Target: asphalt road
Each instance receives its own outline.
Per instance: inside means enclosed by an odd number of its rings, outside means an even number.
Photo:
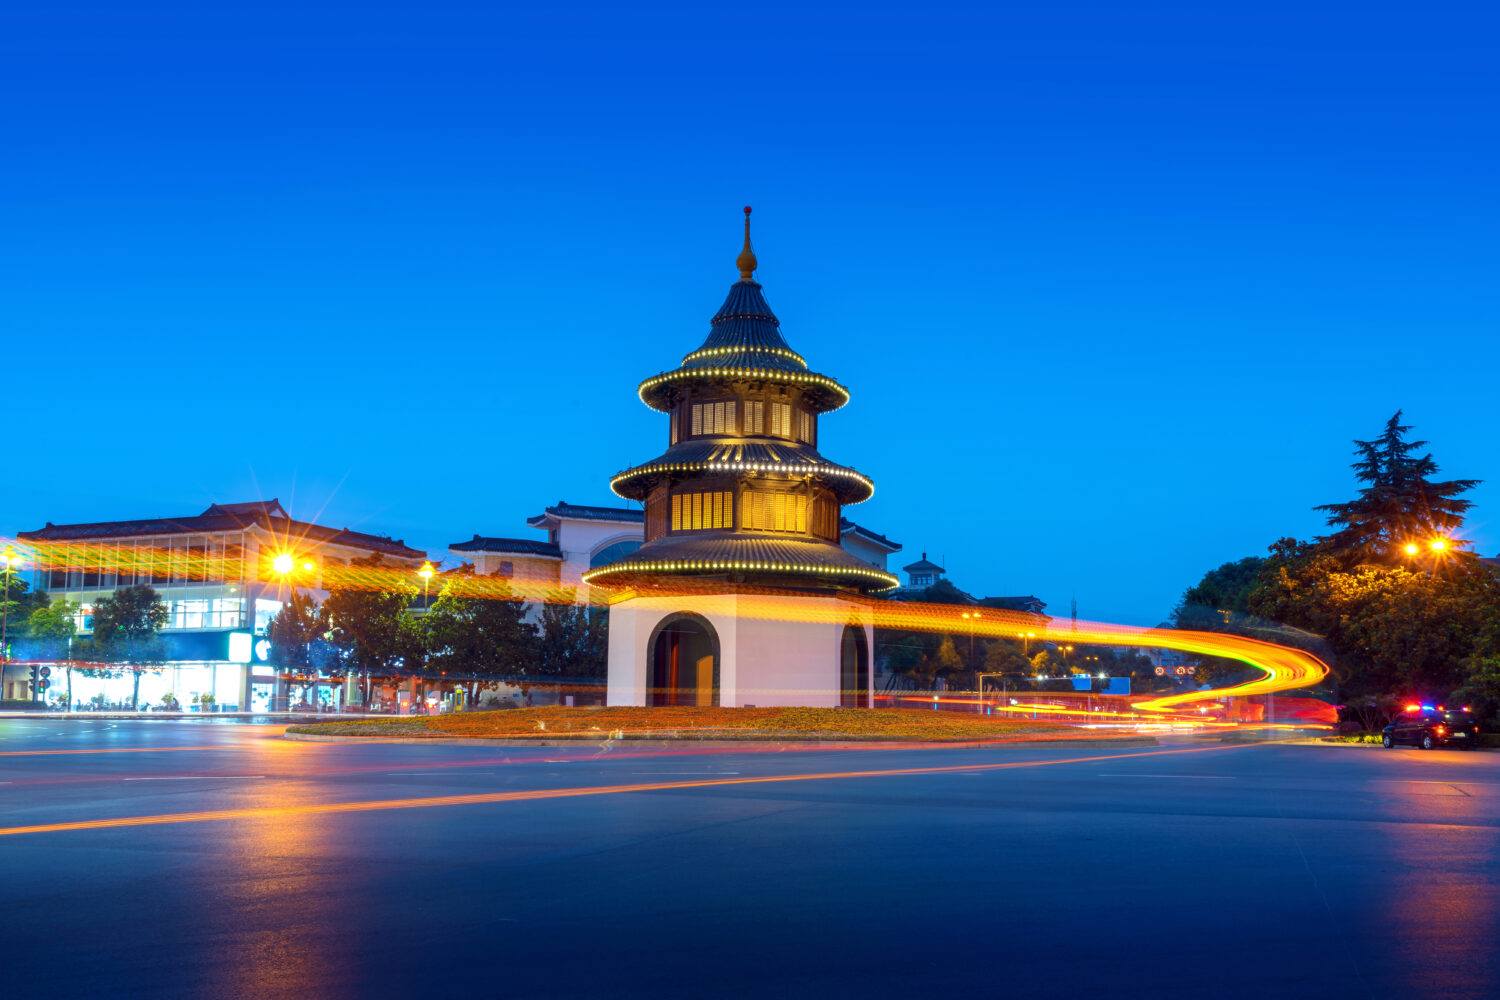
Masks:
[[[1500,754],[1181,742],[1156,749],[1027,749],[785,752],[510,749],[463,746],[304,744],[279,739],[280,726],[189,721],[0,720],[0,993],[21,997],[919,997],[953,991],[1008,997],[1496,997],[1500,986]],[[186,815],[190,820],[110,827],[101,820]]]

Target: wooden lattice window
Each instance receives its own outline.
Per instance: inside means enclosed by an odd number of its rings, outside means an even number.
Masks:
[[[801,533],[807,531],[807,499],[806,495],[761,491],[752,491],[744,497],[743,526],[751,530],[794,532]]]
[[[733,528],[733,493],[726,491],[708,492],[674,494],[671,498],[671,530],[676,531]]]
[[[709,403],[693,404],[691,421],[692,435],[732,435],[736,433],[734,426],[736,415],[736,403],[732,400]]]

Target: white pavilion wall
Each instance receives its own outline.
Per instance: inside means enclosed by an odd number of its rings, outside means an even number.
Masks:
[[[873,629],[870,615],[862,605],[834,597],[792,597],[725,594],[693,596],[689,598],[634,597],[610,607],[608,698],[609,705],[645,705],[649,686],[652,632],[663,619],[674,613],[693,613],[707,620],[718,635],[720,661],[720,704],[725,707],[754,706],[836,707],[839,702],[842,634],[846,624],[854,620],[864,630],[867,650],[873,658]]]

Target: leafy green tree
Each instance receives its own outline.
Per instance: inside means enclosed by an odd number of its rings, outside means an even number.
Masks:
[[[131,705],[133,710],[139,709],[139,689],[142,672],[158,670],[165,657],[164,645],[158,633],[166,624],[168,613],[166,605],[151,585],[139,584],[116,589],[111,595],[100,598],[94,605],[92,646],[95,657],[105,662],[120,664],[131,673],[133,680]]]
[[[1227,562],[1205,574],[1199,582],[1186,590],[1174,611],[1174,623],[1177,628],[1204,631],[1222,630],[1231,615],[1249,613],[1249,595],[1257,586],[1259,572],[1265,562],[1264,557],[1251,556],[1232,562]]]
[[[537,626],[526,620],[526,606],[512,595],[503,578],[483,578],[483,587],[476,586],[472,566],[467,565],[448,576],[438,599],[424,619],[428,645],[428,669],[434,671],[518,678],[533,672],[537,655]]]
[[[337,672],[341,662],[333,653],[328,638],[332,626],[328,609],[319,607],[310,595],[294,590],[289,600],[272,619],[267,628],[266,636],[270,646],[269,661],[287,674],[290,688],[294,678],[300,678],[305,700],[310,700],[320,672]]]
[[[423,664],[425,643],[422,628],[409,614],[409,605],[419,589],[393,573],[381,590],[363,585],[362,577],[352,576],[349,583],[332,581],[322,610],[327,614],[330,627],[329,638],[338,653],[329,665],[330,673],[353,672],[359,679],[363,704],[369,705],[371,676],[377,674],[394,676],[419,672]],[[368,559],[350,561],[354,567],[387,567],[378,554]]]
[[[606,675],[608,647],[608,626],[606,609],[572,603],[575,593],[571,588],[555,592],[543,607],[536,645],[536,670],[538,675],[546,677],[601,678]]]
[[[1252,613],[1302,628],[1325,638],[1335,656],[1332,663],[1343,700],[1401,697],[1442,697],[1465,682],[1464,667],[1494,634],[1500,598],[1500,581],[1471,558],[1455,556],[1447,573],[1431,573],[1399,566],[1349,565],[1325,545],[1284,539],[1274,545],[1249,602]]]
[[[33,609],[26,622],[27,633],[37,645],[41,658],[64,664],[66,679],[66,702],[68,711],[72,710],[72,643],[76,633],[76,619],[80,605],[65,599],[59,599]]]
[[[1365,484],[1354,501],[1321,505],[1314,509],[1329,513],[1328,525],[1339,530],[1322,540],[1334,551],[1357,561],[1399,560],[1406,544],[1424,545],[1434,536],[1450,537],[1457,531],[1472,503],[1459,495],[1479,485],[1479,480],[1466,479],[1436,482],[1430,480],[1440,469],[1430,454],[1416,455],[1428,442],[1404,440],[1410,425],[1400,424],[1401,410],[1388,420],[1383,434],[1373,441],[1355,441],[1358,460],[1352,465],[1357,479]]]

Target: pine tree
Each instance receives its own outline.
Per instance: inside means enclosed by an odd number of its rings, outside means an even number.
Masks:
[[[1428,442],[1404,440],[1411,427],[1400,423],[1401,411],[1396,411],[1380,437],[1372,441],[1355,441],[1358,459],[1352,466],[1358,480],[1366,484],[1355,501],[1322,505],[1313,509],[1328,512],[1328,524],[1339,530],[1320,540],[1323,544],[1358,561],[1396,558],[1406,544],[1425,544],[1437,535],[1448,539],[1460,528],[1472,502],[1458,496],[1479,484],[1479,480],[1430,481],[1440,468],[1429,453],[1415,456]]]

